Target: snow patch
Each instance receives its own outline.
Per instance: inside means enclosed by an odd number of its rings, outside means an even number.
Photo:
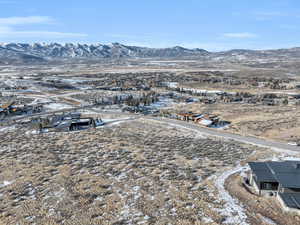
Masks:
[[[53,103],[46,105],[45,108],[53,110],[57,110],[66,109],[70,108],[70,106],[65,104],[59,103]]]
[[[13,126],[9,126],[11,127],[4,127],[0,128],[0,132],[4,132],[13,130],[17,127]]]
[[[0,188],[10,185],[14,183],[14,181],[4,181],[2,182],[4,183],[0,184]]]
[[[226,202],[225,203],[224,208],[220,210],[221,215],[223,215],[227,217],[225,222],[226,224],[230,224],[249,225],[246,221],[247,217],[244,211],[245,211],[243,207],[239,205],[238,201],[232,197],[231,196],[226,190],[224,185],[227,178],[233,174],[241,172],[247,170],[247,167],[243,167],[239,165],[239,166],[236,167],[223,173],[216,179],[215,184],[218,190],[220,198],[221,199]]]
[[[212,218],[208,217],[202,217],[203,222],[206,223],[213,223],[214,222]]]
[[[272,225],[277,225],[277,223],[276,223],[272,220],[269,218],[262,216],[261,215],[262,220],[267,224]]]

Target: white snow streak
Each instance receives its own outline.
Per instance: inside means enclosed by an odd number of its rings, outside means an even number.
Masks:
[[[246,221],[247,217],[245,213],[243,208],[239,205],[238,201],[232,197],[231,196],[226,190],[224,185],[226,180],[230,175],[247,170],[247,167],[243,167],[239,165],[239,166],[236,167],[223,173],[216,179],[215,184],[218,190],[220,198],[221,199],[225,202],[224,209],[220,210],[221,214],[227,217],[225,223],[230,224],[249,225]]]

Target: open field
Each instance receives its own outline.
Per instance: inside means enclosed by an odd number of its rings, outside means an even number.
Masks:
[[[210,224],[219,223],[227,217],[216,212],[223,209],[223,202],[218,199],[218,195],[211,179],[222,170],[234,166],[237,162],[245,160],[251,155],[260,152],[259,148],[243,145],[233,142],[204,137],[188,130],[182,130],[138,120],[136,122],[124,123],[108,128],[61,134],[51,133],[39,135],[11,130],[7,133],[1,132],[1,146],[1,159],[0,176],[3,183],[1,187],[1,220],[6,224],[14,224],[18,222],[22,224],[62,224],[135,224],[140,223],[153,224],[163,224],[167,223],[178,224]]]

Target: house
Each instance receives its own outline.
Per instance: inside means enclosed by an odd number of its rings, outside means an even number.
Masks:
[[[195,122],[197,122],[197,121],[202,119],[204,116],[203,114],[195,114],[192,116],[192,120]]]
[[[190,97],[189,97],[185,99],[185,102],[188,103],[199,102],[199,99]]]
[[[0,119],[4,119],[7,116],[13,116],[34,113],[38,113],[42,111],[43,109],[43,105],[39,104],[31,105],[15,105],[15,103],[14,101],[3,104],[0,104]]]
[[[216,103],[216,99],[207,98],[203,98],[202,100],[201,98],[201,102],[204,104],[211,104]]]
[[[77,119],[66,119],[62,120],[57,123],[44,128],[49,130],[58,131],[71,131],[87,129],[92,127],[96,127],[96,123],[94,119],[92,118],[81,118]]]
[[[195,114],[191,112],[188,112],[184,113],[179,113],[178,112],[177,117],[179,120],[188,121],[193,120],[193,117]]]
[[[176,114],[176,118],[180,120],[187,121],[192,121],[197,124],[199,124],[206,127],[219,128],[223,127],[230,124],[230,122],[226,121],[220,120],[219,116],[211,114],[203,114],[190,112],[186,112],[184,113],[180,113]]]
[[[81,119],[72,120],[70,121],[68,129],[70,131],[78,130],[87,129],[91,127],[96,127],[95,120],[92,118],[79,118]]]
[[[45,119],[40,119],[36,121],[33,121],[37,126],[40,131],[46,130],[49,131],[54,131],[58,132],[69,131],[81,130],[104,125],[103,121],[100,119],[96,119],[89,117],[81,117],[81,113],[67,113],[69,114],[54,115]]]
[[[265,162],[249,162],[250,172],[248,177],[248,181],[249,185],[256,194],[261,195],[276,196],[283,209],[290,212],[295,212],[300,214],[300,161],[269,161]]]
[[[275,100],[273,99],[266,98],[262,100],[262,103],[263,105],[272,106],[276,105]]]
[[[209,119],[203,118],[197,121],[198,124],[199,122],[199,124],[207,127],[213,124],[213,123],[214,122]]]

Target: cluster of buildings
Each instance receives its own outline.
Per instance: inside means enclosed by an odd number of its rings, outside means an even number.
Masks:
[[[221,103],[238,103],[255,104],[259,104],[272,106],[279,105],[300,105],[300,94],[294,93],[290,93],[274,92],[258,94],[253,94],[246,92],[229,92],[214,90],[203,90],[191,88],[187,88],[179,87],[177,85],[169,85],[167,90],[169,90],[186,95],[197,96],[199,102],[206,104]]]
[[[260,196],[272,196],[276,197],[278,201],[284,210],[290,212],[294,212],[300,215],[300,161],[267,161],[265,162],[249,162],[250,171],[244,183],[246,188],[251,192]]]
[[[42,112],[43,108],[43,105],[39,104],[35,105],[15,105],[13,101],[1,104],[0,105],[0,120],[3,119],[4,119],[9,116],[13,116],[27,114],[37,113]]]
[[[47,131],[62,132],[71,131],[82,130],[91,128],[95,128],[99,126],[103,126],[104,122],[100,118],[84,117],[79,113],[69,113],[67,114],[53,115],[46,118],[40,118],[36,120],[32,121],[32,122],[35,126],[40,132]]]
[[[211,114],[205,114],[189,112],[184,112],[186,113],[180,113],[176,114],[176,119],[186,121],[191,121],[198,124],[208,127],[215,127],[213,128],[223,127],[230,124],[230,122],[229,121],[225,121],[220,119],[219,116]]]
[[[148,106],[127,106],[121,109],[123,110],[121,111],[125,112],[136,113],[140,113],[144,115],[156,114],[160,112],[159,111],[156,107]]]

